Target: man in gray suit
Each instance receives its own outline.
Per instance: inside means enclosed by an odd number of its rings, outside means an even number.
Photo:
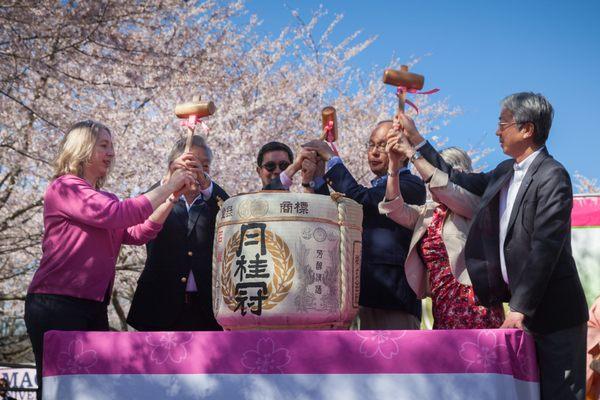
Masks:
[[[511,157],[488,173],[464,173],[452,169],[418,132],[412,120],[404,115],[399,115],[398,120],[407,138],[418,150],[412,158],[424,157],[436,167],[449,174],[451,181],[483,198],[475,214],[465,248],[467,268],[477,296],[482,305],[489,306],[509,301],[510,310],[502,327],[525,329],[534,336],[540,370],[542,399],[585,399],[585,379],[586,323],[588,316],[585,298],[572,255],[570,239],[571,228],[572,188],[569,175],[563,166],[551,156],[545,146],[553,120],[553,107],[543,95],[531,93],[516,93],[503,99],[496,133],[504,153]]]

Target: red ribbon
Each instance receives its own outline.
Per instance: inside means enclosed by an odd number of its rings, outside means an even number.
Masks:
[[[190,128],[193,132],[195,129],[197,124],[200,124],[203,129],[207,135],[207,137],[210,131],[208,127],[202,119],[198,118],[198,116],[194,115],[190,115],[187,120],[184,120],[180,122],[181,126],[184,126]]]
[[[334,143],[335,138],[334,133],[334,125],[333,121],[329,121],[325,128],[326,137],[325,138],[326,141],[329,145],[337,157],[339,155],[338,151]]]
[[[416,89],[412,89],[401,86],[399,86],[397,90],[397,96],[399,97],[404,93],[418,94],[427,95],[433,94],[439,91],[441,89],[436,88],[428,91],[422,92],[417,91]],[[405,103],[412,107],[416,111],[418,115],[419,114],[419,110],[418,108],[414,103],[407,99],[405,99]]]

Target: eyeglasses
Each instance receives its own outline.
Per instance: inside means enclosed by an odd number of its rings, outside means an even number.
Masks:
[[[515,122],[498,122],[498,130],[501,132],[505,130],[509,127],[516,124],[519,124],[519,122]]]
[[[263,164],[261,167],[265,169],[269,172],[273,172],[278,166],[281,171],[284,171],[290,164],[290,162],[286,161],[281,161],[277,163],[273,161],[269,161],[269,162]]]
[[[387,143],[382,142],[382,143],[377,144],[370,142],[366,144],[366,147],[369,152],[370,151],[374,150],[375,148],[379,151],[383,153],[387,152],[386,151],[386,147]]]

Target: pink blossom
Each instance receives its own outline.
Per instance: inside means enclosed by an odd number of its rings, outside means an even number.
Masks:
[[[399,331],[363,331],[361,332],[357,332],[357,335],[362,338],[359,350],[361,354],[368,358],[376,357],[378,355],[386,359],[391,359],[399,353],[399,347],[398,343],[405,334],[405,332]]]
[[[467,363],[466,372],[493,372],[502,371],[503,364],[507,364],[510,360],[499,360],[499,354],[507,352],[506,344],[497,344],[497,336],[493,331],[487,330],[483,330],[478,334],[476,342],[465,342],[460,346],[459,356]]]
[[[61,372],[65,372],[74,374],[83,373],[89,373],[89,368],[93,366],[97,361],[97,354],[95,350],[84,350],[82,341],[78,339],[76,340],[72,340],[69,344],[66,352],[62,352],[58,355],[57,364],[58,368]]]
[[[146,342],[153,347],[150,359],[157,364],[162,364],[168,361],[175,363],[180,363],[188,357],[188,351],[185,345],[193,339],[192,334],[188,332],[163,332],[161,333],[151,333],[146,336]]]
[[[241,361],[243,366],[248,369],[250,373],[260,373],[264,374],[273,373],[283,373],[282,368],[286,366],[291,360],[290,352],[284,348],[275,348],[275,342],[270,338],[263,338],[258,341],[256,350],[249,350],[243,353],[243,357]]]

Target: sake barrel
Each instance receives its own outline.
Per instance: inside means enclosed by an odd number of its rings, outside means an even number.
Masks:
[[[213,312],[218,323],[226,330],[251,329],[344,329],[350,325],[358,310],[362,240],[362,206],[346,197],[276,191],[245,194],[230,198],[222,204],[216,223],[213,259]]]

